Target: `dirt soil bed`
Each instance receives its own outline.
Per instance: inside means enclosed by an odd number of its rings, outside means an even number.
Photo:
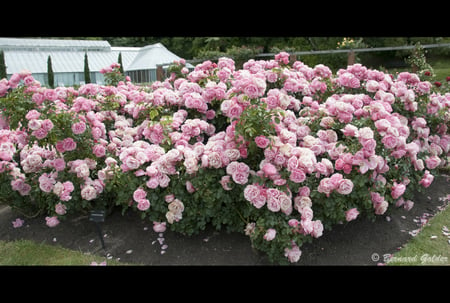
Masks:
[[[162,235],[153,231],[151,221],[141,220],[137,212],[130,211],[122,215],[120,211],[114,211],[99,224],[106,249],[103,248],[94,222],[90,221],[88,215],[70,216],[53,229],[46,226],[44,216],[33,218],[26,218],[6,207],[0,205],[0,240],[30,239],[36,242],[62,246],[70,249],[103,256],[123,262],[150,265],[272,265],[263,253],[252,248],[249,238],[243,234],[220,231],[209,228],[197,235],[187,236],[167,230]],[[419,228],[418,218],[428,214],[435,214],[445,203],[442,198],[450,194],[450,177],[446,175],[436,177],[432,184],[425,192],[415,194],[414,207],[409,211],[391,206],[386,214],[378,217],[374,222],[362,218],[336,226],[330,231],[324,231],[323,236],[301,247],[302,255],[297,265],[376,265],[383,262],[383,255],[394,253],[412,237],[410,232]],[[17,217],[26,220],[22,227],[14,228],[12,223]]]

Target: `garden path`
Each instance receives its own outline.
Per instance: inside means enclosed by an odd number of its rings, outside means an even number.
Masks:
[[[54,228],[46,227],[44,217],[26,218],[14,212],[8,207],[0,206],[0,240],[30,239],[40,243],[57,244],[74,250],[105,255],[110,259],[118,259],[123,262],[153,265],[271,265],[265,255],[253,249],[247,236],[239,233],[228,233],[208,228],[200,234],[188,237],[168,230],[161,235],[153,231],[151,222],[140,219],[137,213],[130,211],[123,215],[118,211],[113,212],[100,225],[105,245],[106,252],[102,248],[95,225],[87,216],[71,216]],[[450,176],[443,175],[436,178],[430,187],[425,192],[415,194],[414,207],[408,211],[402,208],[390,207],[390,213],[380,216],[373,223],[361,217],[350,222],[335,226],[331,231],[325,231],[322,237],[316,239],[310,244],[305,244],[301,247],[302,255],[297,265],[376,265],[383,262],[383,255],[393,253],[413,236],[409,232],[418,229],[417,219],[425,214],[435,214],[444,203],[442,198],[450,194]],[[26,220],[22,227],[14,228],[12,222],[18,217]]]

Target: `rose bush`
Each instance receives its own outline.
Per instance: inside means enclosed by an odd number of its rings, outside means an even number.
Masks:
[[[428,187],[450,154],[450,93],[441,94],[431,90],[431,84],[412,73],[404,72],[394,76],[357,64],[338,70],[335,74],[325,65],[308,66],[299,61],[290,63],[289,54],[282,52],[270,60],[248,60],[238,71],[232,59],[223,57],[216,63],[206,60],[189,73],[183,60],[173,63],[169,79],[144,86],[133,84],[127,79],[114,85],[85,84],[76,89],[71,87],[45,88],[26,71],[0,81],[1,130],[0,135],[0,201],[28,214],[45,213],[47,226],[55,226],[69,213],[99,208],[121,207],[123,211],[131,208],[152,221],[159,231],[166,228],[189,235],[204,229],[207,224],[248,235],[254,247],[266,253],[272,261],[282,263],[299,261],[302,244],[320,236],[334,225],[364,216],[372,219],[387,212],[392,205],[409,209],[413,206],[413,190]]]

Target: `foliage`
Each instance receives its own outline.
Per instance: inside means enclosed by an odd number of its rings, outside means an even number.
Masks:
[[[87,53],[85,53],[84,60],[84,75],[85,83],[89,83],[91,82],[90,75],[90,71],[89,66],[88,57]]]
[[[139,212],[142,218],[153,221],[158,230],[167,228],[188,235],[197,233],[209,224],[218,229],[245,232],[255,248],[264,251],[275,263],[297,262],[301,255],[300,245],[319,237],[337,223],[353,220],[359,216],[371,218],[387,213],[392,206],[412,208],[412,189],[430,186],[438,169],[445,165],[450,151],[449,115],[450,95],[436,91],[428,81],[421,81],[416,74],[404,72],[394,76],[356,64],[332,73],[330,68],[322,64],[311,67],[300,61],[291,62],[289,54],[281,51],[271,60],[247,60],[239,70],[232,58],[220,57],[215,64],[208,60],[199,64],[189,73],[182,59],[169,68],[170,77],[147,86],[134,85],[128,79],[107,81],[109,85],[85,84],[76,89],[61,87],[53,89],[43,87],[25,72],[0,81],[0,104],[3,109],[0,134],[0,201],[32,214],[39,212],[47,215],[46,225],[56,226],[66,213],[101,208],[118,207]],[[118,73],[113,65],[105,74],[105,79]]]
[[[47,70],[48,80],[48,84],[50,88],[54,88],[54,74],[52,66],[51,56],[49,54],[47,62]]]
[[[0,79],[6,78],[7,77],[6,66],[4,54],[4,51],[2,50],[0,50]]]

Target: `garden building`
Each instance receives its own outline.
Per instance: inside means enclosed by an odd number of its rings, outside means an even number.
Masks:
[[[12,74],[27,70],[32,73],[34,78],[44,85],[48,85],[48,59],[50,55],[51,60],[55,86],[69,86],[85,84],[85,55],[87,54],[90,82],[100,84],[105,82],[100,70],[117,62],[121,53],[122,63],[125,74],[130,76],[131,80],[137,83],[157,81],[157,69],[159,65],[164,69],[175,60],[181,59],[159,43],[142,47],[112,47],[108,41],[92,40],[39,39],[35,38],[0,38],[0,51],[3,49],[8,79]]]

